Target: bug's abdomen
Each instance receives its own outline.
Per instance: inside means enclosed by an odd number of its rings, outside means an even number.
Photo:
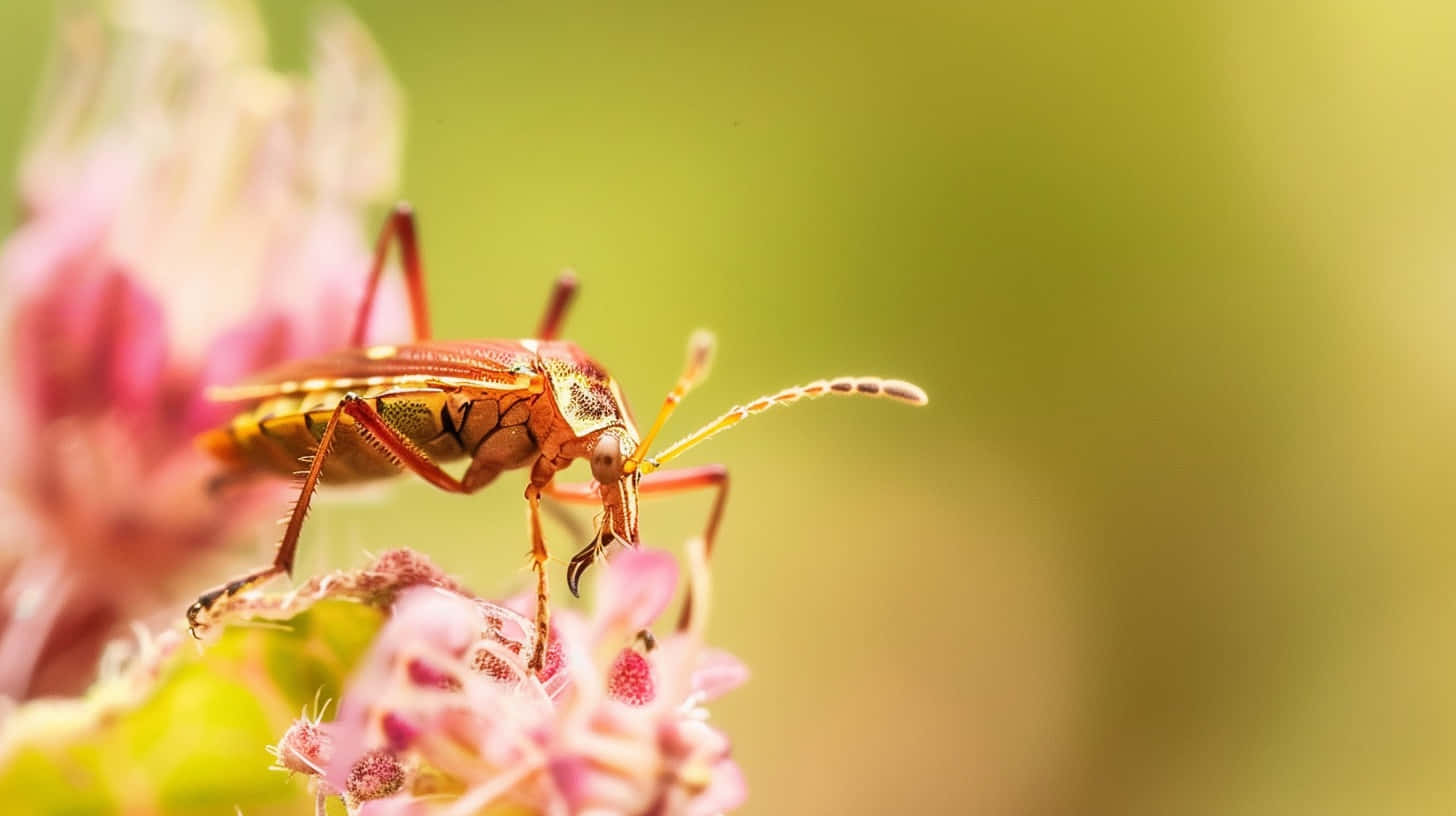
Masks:
[[[326,426],[343,396],[343,391],[322,391],[267,399],[252,410],[239,414],[230,424],[202,436],[201,444],[220,459],[287,475],[307,468],[306,458],[313,455]],[[450,418],[452,394],[439,389],[402,390],[370,389],[361,394],[390,426],[436,461],[449,461],[466,453]],[[335,483],[357,482],[394,475],[401,471],[393,460],[359,433],[352,419],[345,415],[335,434],[333,447],[323,469],[323,480]]]

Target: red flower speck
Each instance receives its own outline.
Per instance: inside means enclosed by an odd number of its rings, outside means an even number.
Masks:
[[[609,668],[606,681],[607,694],[612,699],[638,706],[649,704],[655,698],[655,688],[650,663],[642,654],[630,649],[623,649]]]

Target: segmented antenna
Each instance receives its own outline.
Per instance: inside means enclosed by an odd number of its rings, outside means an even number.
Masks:
[[[838,377],[830,380],[818,380],[804,385],[787,388],[775,394],[762,397],[746,405],[737,406],[690,434],[660,453],[643,461],[637,469],[644,474],[652,472],[689,449],[728,429],[751,415],[761,413],[773,407],[831,394],[884,397],[914,405],[928,404],[928,397],[922,388],[906,381],[873,377]]]

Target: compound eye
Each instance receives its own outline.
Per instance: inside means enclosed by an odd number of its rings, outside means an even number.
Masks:
[[[613,434],[608,433],[601,436],[594,449],[591,459],[591,468],[594,479],[601,484],[610,484],[622,479],[623,460],[621,454],[620,440]]]

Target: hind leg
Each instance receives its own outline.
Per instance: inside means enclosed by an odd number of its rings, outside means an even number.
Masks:
[[[387,424],[370,402],[351,393],[345,396],[334,409],[325,427],[271,565],[261,568],[201,595],[186,612],[190,631],[196,638],[199,630],[207,625],[206,617],[217,603],[282,574],[291,574],[298,543],[308,509],[322,474],[325,463],[333,451],[338,427],[347,415],[364,440],[404,467],[444,491],[460,493],[472,492],[466,485],[440,468],[412,443]]]

